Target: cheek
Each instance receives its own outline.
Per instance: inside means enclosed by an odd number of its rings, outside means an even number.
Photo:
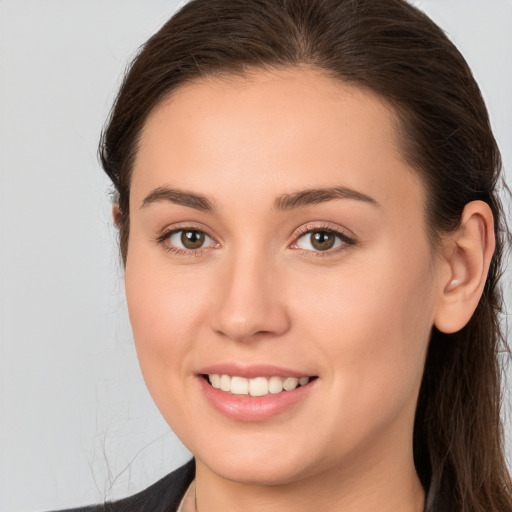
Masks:
[[[149,254],[145,258],[134,250],[129,255],[126,268],[126,292],[128,307],[140,368],[147,387],[156,405],[167,422],[184,443],[188,440],[190,426],[186,419],[197,414],[189,400],[190,390],[196,387],[191,371],[196,355],[193,333],[201,332],[200,312],[206,308],[203,304],[205,296],[204,288],[194,285],[195,279],[190,279],[182,272],[177,275],[164,268],[156,261],[151,262]]]
[[[331,374],[336,387],[343,395],[343,400],[355,414],[359,422],[366,422],[369,415],[393,415],[406,403],[414,404],[422,377],[424,361],[434,314],[433,278],[427,251],[419,251],[413,257],[409,254],[399,254],[392,250],[374,251],[371,258],[362,258],[360,262],[341,274],[323,282],[316,281],[315,300],[305,297],[300,306],[305,318],[311,319],[305,323],[308,333],[306,337],[318,340],[318,344],[330,362]]]
[[[130,248],[125,271],[125,284],[129,315],[141,369],[149,389],[158,405],[169,393],[165,393],[177,378],[182,378],[190,367],[192,355],[193,333],[197,334],[203,327],[201,312],[208,310],[205,302],[209,296],[206,289],[209,283],[197,273],[199,267],[195,267],[195,275],[186,267],[174,269],[165,263],[165,256],[159,255],[155,256],[155,251],[137,247],[134,243]]]

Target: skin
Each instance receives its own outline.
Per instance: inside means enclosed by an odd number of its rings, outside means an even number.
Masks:
[[[256,72],[245,78],[208,79],[183,86],[151,113],[144,127],[134,166],[130,198],[130,235],[126,267],[126,295],[142,373],[155,402],[173,430],[196,457],[196,491],[198,511],[270,510],[422,511],[425,495],[413,467],[412,441],[414,413],[431,329],[438,321],[447,331],[461,328],[476,306],[492,250],[492,217],[481,203],[468,208],[459,238],[447,238],[442,251],[434,251],[427,237],[424,212],[425,190],[416,172],[402,159],[392,107],[370,92],[329,79],[313,69],[285,69],[274,72]],[[273,364],[318,377],[305,397],[282,413],[265,421],[245,422],[228,418],[213,408],[202,392],[197,373],[206,365],[230,362],[246,365]],[[347,187],[374,200],[339,198],[282,210],[274,204],[284,195],[324,187]],[[148,202],[148,195],[162,187],[204,195],[215,209],[208,211],[161,198]],[[180,246],[180,235],[164,236],[166,232],[189,228],[207,233],[203,247],[193,250]],[[334,248],[323,252],[310,245],[310,231],[340,231]]]

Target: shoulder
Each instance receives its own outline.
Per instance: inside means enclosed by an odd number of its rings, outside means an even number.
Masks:
[[[127,498],[112,502],[107,502],[103,504],[60,511],[61,512],[174,512],[178,507],[182,498],[195,475],[195,463],[193,459],[191,461],[177,469],[141,492]]]

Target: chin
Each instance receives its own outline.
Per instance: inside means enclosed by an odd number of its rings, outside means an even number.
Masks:
[[[271,486],[286,485],[301,479],[305,476],[303,469],[298,467],[296,463],[290,463],[277,460],[273,457],[268,457],[264,460],[258,457],[253,460],[250,458],[241,458],[234,456],[221,461],[215,460],[210,464],[204,463],[208,468],[217,475],[224,479],[248,485],[261,486]]]
[[[273,443],[255,442],[251,443],[246,441],[238,443],[228,443],[223,446],[219,443],[213,450],[211,446],[204,446],[205,450],[197,449],[194,453],[198,462],[203,464],[211,471],[221,478],[249,485],[285,485],[304,478],[310,474],[314,465],[313,461],[306,458],[307,454],[311,455],[310,447],[304,443],[281,443],[281,447]],[[309,450],[304,451],[298,446],[307,446]]]

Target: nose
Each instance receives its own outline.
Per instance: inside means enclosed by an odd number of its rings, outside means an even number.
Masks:
[[[279,272],[267,259],[253,255],[246,255],[225,262],[224,272],[219,272],[217,281],[218,285],[214,299],[215,303],[211,309],[210,326],[217,334],[235,341],[245,342],[265,338],[273,338],[284,334],[290,327],[290,318],[287,310],[282,281],[278,276]]]

